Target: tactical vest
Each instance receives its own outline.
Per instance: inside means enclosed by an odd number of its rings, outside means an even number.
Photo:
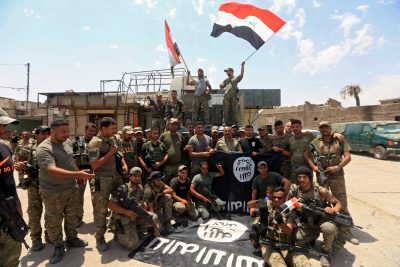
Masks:
[[[164,156],[166,152],[165,148],[160,141],[156,141],[158,142],[158,146],[159,150],[158,149],[156,150],[150,140],[146,144],[146,150],[150,155],[151,158],[156,161],[161,161]],[[159,151],[160,153],[160,154],[158,153]]]
[[[323,168],[325,169],[330,166],[335,166],[339,164],[340,164],[343,153],[343,147],[339,140],[336,139],[331,136],[331,141],[328,145],[323,141],[322,137],[318,138],[318,142],[312,142],[312,146],[315,152],[320,156],[320,160]]]
[[[290,238],[286,235],[284,234],[279,225],[274,219],[278,211],[274,209],[269,213],[268,220],[268,224],[267,228],[266,235],[267,238],[277,240],[283,242],[289,242],[290,240]],[[283,219],[286,224],[287,219],[285,215],[283,218]]]
[[[175,106],[172,101],[169,101],[167,105],[167,108],[168,112],[167,116],[170,120],[170,118],[175,118],[179,116],[182,112],[183,102],[181,100],[177,100],[177,104]]]
[[[78,140],[75,140],[73,144],[74,158],[76,162],[78,168],[82,169],[83,168],[90,168],[90,163],[88,155],[88,151],[87,146],[88,148],[88,144],[82,135]]]

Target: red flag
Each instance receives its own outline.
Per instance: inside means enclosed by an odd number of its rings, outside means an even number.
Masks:
[[[171,36],[169,27],[166,20],[165,21],[165,34],[166,42],[168,50],[169,57],[170,61],[171,69],[172,72],[173,67],[176,65],[181,63],[180,58],[180,52],[178,47],[176,43],[172,38]]]

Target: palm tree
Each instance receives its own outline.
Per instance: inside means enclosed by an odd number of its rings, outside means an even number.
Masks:
[[[354,97],[356,101],[356,106],[360,106],[360,100],[359,95],[362,91],[362,90],[359,85],[347,85],[349,86],[345,86],[340,92],[341,97],[344,99],[345,99],[348,97]]]

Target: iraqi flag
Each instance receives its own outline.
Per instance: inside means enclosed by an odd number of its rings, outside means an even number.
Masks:
[[[180,58],[180,52],[178,46],[174,40],[172,38],[170,33],[170,29],[166,20],[165,21],[165,33],[166,43],[168,51],[169,58],[170,62],[172,76],[173,74],[173,67],[176,65],[181,63]]]
[[[286,22],[271,12],[248,4],[242,4],[231,2],[220,5],[216,20],[215,20],[211,36],[216,37],[220,36],[223,32],[229,32],[240,38],[247,40],[255,49],[258,49],[283,26]]]
[[[280,207],[283,213],[284,212],[288,210],[292,210],[300,206],[300,203],[299,203],[297,198],[295,197],[293,197],[293,198],[287,201],[283,204]]]

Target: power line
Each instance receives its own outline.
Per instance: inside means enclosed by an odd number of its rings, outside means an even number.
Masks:
[[[27,64],[0,64],[0,66],[18,66],[25,65]]]
[[[17,90],[26,90],[26,88],[15,87],[5,86],[0,86],[0,88],[10,89]]]

